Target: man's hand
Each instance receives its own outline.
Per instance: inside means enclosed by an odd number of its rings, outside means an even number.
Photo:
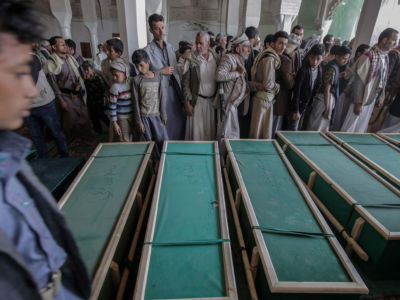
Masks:
[[[238,65],[236,70],[241,76],[245,70],[244,67],[243,67],[240,65]]]
[[[185,104],[185,109],[188,116],[192,116],[193,112],[193,108],[194,109],[192,105],[191,105],[189,101],[186,101]]]
[[[163,68],[160,71],[160,73],[163,75],[172,75],[174,71],[174,67],[170,66],[167,66]]]
[[[362,109],[362,103],[358,103],[354,105],[353,113],[356,115],[359,115],[361,113]]]
[[[122,132],[120,127],[116,121],[114,121],[112,122],[113,126],[113,129],[115,133],[119,136],[121,136]]]
[[[67,103],[65,101],[61,101],[60,104],[61,108],[66,111],[67,111],[68,107]]]
[[[167,120],[162,120],[162,122],[165,126],[167,124]]]
[[[140,132],[144,134],[145,132],[145,127],[143,123],[140,123]]]
[[[298,121],[300,118],[300,114],[298,111],[297,113],[293,113],[293,114],[292,116],[293,120]]]
[[[322,114],[323,118],[328,119],[329,117],[329,111],[330,113],[329,109],[325,109],[324,113]]]

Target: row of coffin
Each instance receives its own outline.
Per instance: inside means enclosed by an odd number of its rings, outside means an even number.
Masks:
[[[352,299],[369,292],[347,255],[355,251],[367,269],[388,274],[399,272],[400,258],[400,187],[399,150],[380,137],[373,135],[353,135],[333,134],[329,137],[319,133],[279,132],[277,141],[230,140],[225,143],[227,154],[222,172],[217,142],[165,142],[156,175],[151,158],[154,143],[100,144],[59,203],[73,232],[92,279],[92,299],[123,299],[127,285],[135,285],[133,299],[238,299],[226,213],[223,182],[224,178],[237,234],[251,299],[322,299]],[[142,251],[137,276],[129,276],[133,261],[141,247]],[[148,223],[143,245],[139,242],[141,233]],[[338,240],[346,242],[346,254]],[[369,168],[351,155],[357,155]]]

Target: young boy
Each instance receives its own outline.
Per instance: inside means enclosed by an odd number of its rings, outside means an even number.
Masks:
[[[105,96],[109,89],[101,75],[98,71],[94,69],[93,63],[89,61],[85,61],[83,64],[85,83],[87,94],[87,105],[90,118],[93,124],[94,129],[98,134],[102,134],[102,129],[101,120],[108,128],[109,120],[104,111],[106,107],[105,106]]]
[[[316,96],[314,97],[311,111],[307,126],[307,130],[316,131],[321,131],[325,132],[329,130],[330,125],[335,104],[339,97],[339,81],[340,67],[347,63],[351,54],[351,49],[345,46],[340,46],[335,53],[335,59],[331,61],[325,66],[324,71],[322,84]]]
[[[150,59],[146,51],[140,49],[135,51],[132,56],[132,60],[140,74],[133,78],[132,83],[132,92],[135,100],[133,113],[134,117],[134,123],[138,131],[143,134],[146,141],[156,141],[156,152],[159,157],[162,147],[163,141],[168,139],[166,127],[167,118],[166,109],[166,95],[162,94],[161,78],[159,73],[156,73],[149,70],[150,64]]]
[[[130,87],[129,66],[120,58],[113,60],[110,65],[114,83],[112,85],[110,89],[110,96],[109,109],[113,130],[119,137],[121,142],[128,142],[132,141],[131,127],[132,117],[132,104]]]
[[[123,52],[124,48],[123,42],[118,39],[114,38],[106,41],[103,48],[107,56],[108,57],[101,62],[101,68],[103,77],[107,85],[111,87],[113,83],[113,76],[111,70],[111,64],[113,60],[120,59]],[[110,122],[109,138],[109,142],[112,142],[114,139],[114,133]],[[109,99],[106,99],[106,104],[108,107]],[[125,62],[127,65],[129,64]]]
[[[308,53],[303,65],[297,73],[295,80],[295,84],[293,92],[293,98],[291,103],[288,124],[288,130],[297,131],[298,129],[302,129],[302,126],[306,109],[319,88],[322,78],[322,68],[321,63],[325,54],[325,49],[323,45],[314,45]]]

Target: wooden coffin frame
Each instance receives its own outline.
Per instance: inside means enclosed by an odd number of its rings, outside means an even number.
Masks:
[[[357,231],[351,236],[356,236],[355,240],[345,231],[343,225],[339,223],[311,190],[314,182],[315,175],[317,174],[327,182],[349,205],[354,205],[355,209],[385,240],[400,240],[400,232],[391,232],[381,223],[375,218],[363,207],[359,205],[355,205],[358,202],[350,196],[347,192],[316,165],[303,153],[284,136],[279,131],[277,135],[285,144],[282,148],[285,153],[287,147],[294,151],[313,171],[310,175],[307,185],[307,189],[319,208],[332,223],[338,231],[342,233],[343,236],[349,244],[363,260],[368,261],[368,256],[357,243],[356,240],[362,229],[356,230],[355,225],[352,231]],[[354,162],[395,194],[400,197],[400,191],[386,181],[364,164],[357,159],[343,148],[323,133],[315,131],[308,131],[308,133],[318,133],[329,142]],[[294,131],[284,131],[289,132],[296,132]]]
[[[226,208],[220,162],[218,144],[214,141],[165,141],[163,147],[157,177],[149,219],[145,237],[145,242],[149,242],[153,241],[156,224],[156,219],[162,182],[163,178],[166,155],[165,153],[169,143],[214,143],[214,151],[216,154],[214,159],[217,184],[219,208],[219,213],[221,236],[222,239],[229,239],[229,232],[227,220]],[[227,297],[199,298],[193,298],[178,299],[181,300],[238,300],[234,271],[232,255],[230,243],[222,243],[222,248],[224,264],[225,282]],[[144,300],[147,283],[148,272],[150,263],[152,248],[152,244],[145,244],[143,247],[133,299],[136,300]]]
[[[392,138],[391,136],[400,136],[400,133],[378,133],[377,136],[378,136],[387,141],[388,141],[394,145],[398,147],[400,147],[400,141],[397,140]]]
[[[399,153],[399,159],[400,157],[400,148],[390,143],[379,136],[375,134],[369,133],[358,133],[336,132],[327,132],[326,135],[340,145],[357,158],[372,169],[376,171],[382,177],[387,180],[394,185],[400,190],[400,178],[394,175],[357,150],[349,144],[337,136],[336,135],[337,133],[349,135],[366,135],[374,137]]]
[[[323,294],[334,293],[341,294],[345,293],[350,294],[364,294],[368,293],[368,289],[338,241],[335,237],[328,237],[329,242],[349,276],[353,281],[352,283],[312,282],[297,282],[279,281],[276,273],[264,239],[260,230],[252,230],[256,246],[252,251],[251,266],[248,262],[247,252],[244,250],[247,259],[244,259],[245,269],[252,272],[247,274],[247,282],[251,281],[249,285],[253,299],[258,299],[254,296],[255,290],[255,286],[254,282],[255,274],[259,260],[261,260],[268,283],[271,293],[319,293]],[[226,184],[228,189],[237,232],[239,241],[244,241],[238,218],[238,213],[239,201],[242,200],[251,226],[259,226],[253,207],[238,165],[230,144],[228,139],[224,141],[228,152],[224,171]],[[275,140],[249,140],[254,141],[272,141],[283,162],[319,225],[322,229],[324,233],[333,234],[331,230],[320,212],[308,193],[300,178],[295,171],[279,145]],[[236,198],[234,201],[228,174],[229,168],[232,168],[239,187],[236,192]]]
[[[118,289],[117,295],[116,299],[122,299],[129,273],[129,269],[124,267],[122,279],[120,273],[120,266],[112,260],[124,229],[129,217],[130,212],[135,202],[137,202],[141,210],[131,246],[129,250],[129,260],[133,260],[133,255],[135,251],[149,199],[153,188],[155,176],[152,161],[150,157],[154,147],[154,142],[121,143],[100,143],[95,149],[91,156],[76,177],[61,199],[58,204],[59,209],[61,210],[80,181],[93,162],[100,149],[104,146],[123,144],[147,144],[147,154],[143,154],[144,157],[138,169],[134,182],[133,182],[118,219],[115,224],[103,253],[103,255],[92,278],[91,295],[90,299],[97,299],[99,297],[108,272],[111,271],[113,283]],[[142,200],[142,194],[139,190],[144,174],[149,167],[152,175],[146,193],[145,201]]]

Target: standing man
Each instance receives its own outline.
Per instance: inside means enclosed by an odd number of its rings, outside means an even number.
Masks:
[[[207,32],[199,32],[196,36],[196,51],[191,53],[185,62],[187,70],[183,76],[182,84],[185,101],[185,109],[188,116],[186,126],[186,140],[207,140],[205,141],[215,140],[216,136],[216,129],[215,110],[212,104],[216,94],[217,89],[216,76],[216,72],[219,61],[219,57],[214,50],[210,49],[210,38]]]
[[[249,106],[249,96],[250,88],[252,89],[256,87],[252,82],[247,82],[245,67],[245,61],[248,57],[250,50],[250,43],[246,35],[242,34],[231,41],[231,52],[223,56],[217,70],[217,75],[216,79],[219,84],[219,97],[214,105],[220,109],[219,113],[218,136],[218,140],[223,138],[232,139],[240,139],[240,132],[238,115],[238,111],[237,107],[244,101],[244,115],[247,114]]]
[[[292,40],[296,40],[295,39],[292,35],[292,34],[297,36],[299,41],[299,42],[298,46],[294,49],[291,55],[293,60],[293,70],[295,74],[298,72],[302,65],[302,52],[300,48],[304,35],[304,29],[302,25],[298,24],[299,25],[294,26],[291,32]]]
[[[161,72],[163,93],[168,96],[166,107],[168,121],[166,125],[169,139],[172,140],[183,140],[185,136],[186,117],[184,113],[183,104],[183,92],[182,94],[179,72],[177,65],[175,52],[172,46],[168,43],[164,41],[165,35],[164,19],[162,15],[154,14],[149,17],[148,22],[150,27],[150,31],[154,38],[152,42],[143,49],[149,54],[151,64],[150,70]]]
[[[281,62],[279,55],[282,55],[286,47],[288,40],[288,34],[284,31],[278,31],[274,36],[269,48],[266,49],[261,53],[257,57],[252,68],[252,79],[263,85],[263,90],[256,93],[252,98],[252,108],[250,130],[249,137],[253,139],[272,139],[273,117],[273,105],[276,100],[276,96],[279,92],[280,86],[276,81],[276,70],[280,68]]]
[[[341,131],[350,132],[366,132],[370,118],[375,105],[381,107],[385,98],[385,88],[389,71],[389,65],[388,53],[395,45],[398,38],[398,31],[391,28],[387,28],[379,36],[378,42],[366,55],[362,55],[357,61],[355,68],[355,73],[352,79],[352,87],[351,104],[341,129]]]
[[[78,63],[79,65],[79,70],[81,74],[82,78],[84,75],[83,62],[85,61],[83,57],[77,53],[76,48],[76,43],[71,39],[66,39],[65,42],[67,46],[68,52],[69,55],[73,56]]]
[[[50,38],[50,44],[52,45],[54,52],[52,55],[55,61],[49,60],[47,63],[47,67],[50,77],[50,83],[55,93],[57,99],[61,108],[61,121],[64,132],[67,138],[86,138],[91,134],[90,125],[86,103],[86,94],[84,82],[80,74],[78,62],[71,55],[67,54],[67,48],[64,39],[58,36]]]
[[[107,59],[107,55],[103,50],[104,46],[101,44],[99,44],[98,47],[99,52],[96,55],[95,62],[94,60],[94,65],[96,70],[101,71],[101,64],[103,60]]]
[[[31,49],[31,43],[40,39],[42,27],[37,23],[38,17],[33,14],[34,9],[26,5],[26,1],[2,0],[0,4],[0,38],[1,42],[0,61],[0,217],[0,283],[2,299],[25,299],[36,300],[51,299],[56,300],[67,299],[71,300],[88,299],[90,295],[90,280],[73,237],[62,214],[57,207],[55,199],[34,174],[25,159],[31,144],[29,140],[12,132],[22,125],[24,117],[29,116],[30,102],[38,93],[32,80],[30,64],[32,57],[29,53]]]

